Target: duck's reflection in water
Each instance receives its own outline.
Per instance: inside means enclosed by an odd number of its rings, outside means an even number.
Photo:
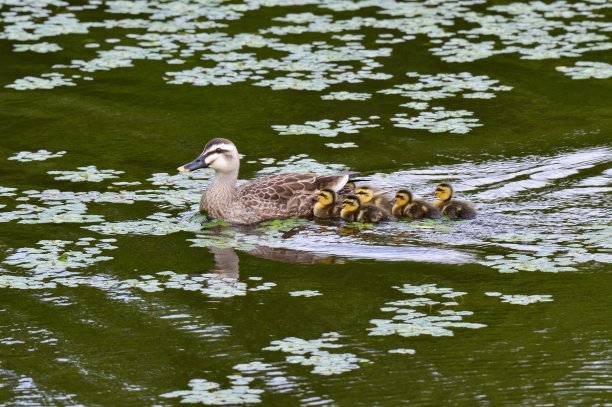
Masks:
[[[215,262],[215,267],[213,270],[223,278],[227,278],[238,279],[239,275],[239,258],[234,249],[232,248],[226,248],[212,247],[208,249],[213,254]]]
[[[361,230],[354,231],[346,225],[336,229],[336,234],[329,225],[310,222],[304,223],[293,221],[292,223],[245,226],[217,226],[204,229],[193,241],[200,247],[205,247],[214,255],[215,265],[212,271],[216,272],[220,277],[239,279],[239,257],[236,250],[255,257],[282,263],[303,264],[328,264],[343,263],[347,260],[411,261],[431,263],[461,264],[473,262],[473,255],[450,247],[424,247],[414,244],[398,244],[388,238],[386,233],[382,239],[379,235],[361,238]],[[387,230],[388,235],[393,235],[394,230]]]
[[[335,257],[301,251],[282,248],[275,248],[262,246],[258,246],[245,252],[256,257],[283,263],[302,264],[325,264],[344,263],[344,259]],[[221,278],[239,279],[239,257],[234,248],[220,247],[210,247],[209,251],[213,254],[215,262],[214,272],[218,273]]]

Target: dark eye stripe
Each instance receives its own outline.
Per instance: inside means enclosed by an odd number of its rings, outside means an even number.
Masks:
[[[221,154],[226,153],[229,151],[227,150],[216,149],[216,150],[211,151],[204,154],[204,158],[206,158],[213,154]]]

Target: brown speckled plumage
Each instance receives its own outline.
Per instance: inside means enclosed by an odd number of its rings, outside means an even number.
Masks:
[[[348,179],[348,174],[338,175],[318,176],[310,174],[289,173],[266,176],[249,181],[236,188],[239,165],[237,150],[231,141],[224,139],[216,139],[208,143],[201,156],[211,160],[209,166],[216,169],[216,174],[211,184],[203,193],[199,209],[205,211],[213,218],[218,218],[233,223],[246,224],[295,216],[303,217],[312,216],[313,203],[319,190],[327,188],[337,191],[342,188]],[[228,152],[217,153],[222,159],[216,158],[210,153],[220,146]]]

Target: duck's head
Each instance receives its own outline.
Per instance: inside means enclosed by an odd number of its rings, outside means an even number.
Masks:
[[[353,212],[358,210],[360,206],[360,200],[354,195],[349,195],[344,198],[342,204],[342,210],[346,212]]]
[[[318,193],[317,198],[317,202],[321,205],[326,207],[330,205],[333,205],[336,201],[336,194],[333,190],[329,189],[323,189]]]
[[[239,168],[239,155],[236,147],[230,140],[221,138],[215,138],[207,143],[202,153],[193,161],[176,169],[181,172],[190,172],[202,168],[212,168],[217,172],[226,173],[233,172],[237,172]]]
[[[367,203],[371,201],[374,198],[375,194],[373,189],[369,187],[364,186],[357,189],[355,192],[356,197],[358,198],[361,203]]]
[[[393,205],[399,207],[403,207],[407,205],[412,202],[413,197],[411,192],[407,190],[401,190],[396,193],[396,194],[393,200]]]
[[[446,183],[440,183],[436,188],[434,192],[435,196],[440,200],[443,201],[447,201],[451,199],[453,195],[453,189],[451,185]]]

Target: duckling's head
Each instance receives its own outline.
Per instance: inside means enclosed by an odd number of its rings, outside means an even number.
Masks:
[[[333,190],[329,189],[323,189],[318,193],[317,198],[317,202],[321,205],[326,207],[330,205],[333,205],[336,201],[336,194]]]
[[[440,183],[436,188],[434,192],[435,196],[440,200],[443,201],[447,201],[451,199],[453,195],[453,189],[451,185],[447,183]]]
[[[354,195],[349,195],[344,198],[342,204],[342,210],[346,212],[353,212],[358,210],[360,206],[360,200]]]
[[[215,138],[207,143],[202,153],[193,161],[178,168],[179,172],[190,172],[202,168],[213,168],[216,172],[225,173],[238,172],[239,166],[239,155],[236,147],[230,140],[221,138]]]
[[[359,187],[355,192],[355,194],[358,198],[361,203],[367,203],[371,201],[375,195],[373,189],[369,187]]]
[[[394,206],[403,207],[407,205],[412,202],[413,197],[411,192],[407,190],[401,190],[396,193],[396,194],[393,200],[393,202]]]

